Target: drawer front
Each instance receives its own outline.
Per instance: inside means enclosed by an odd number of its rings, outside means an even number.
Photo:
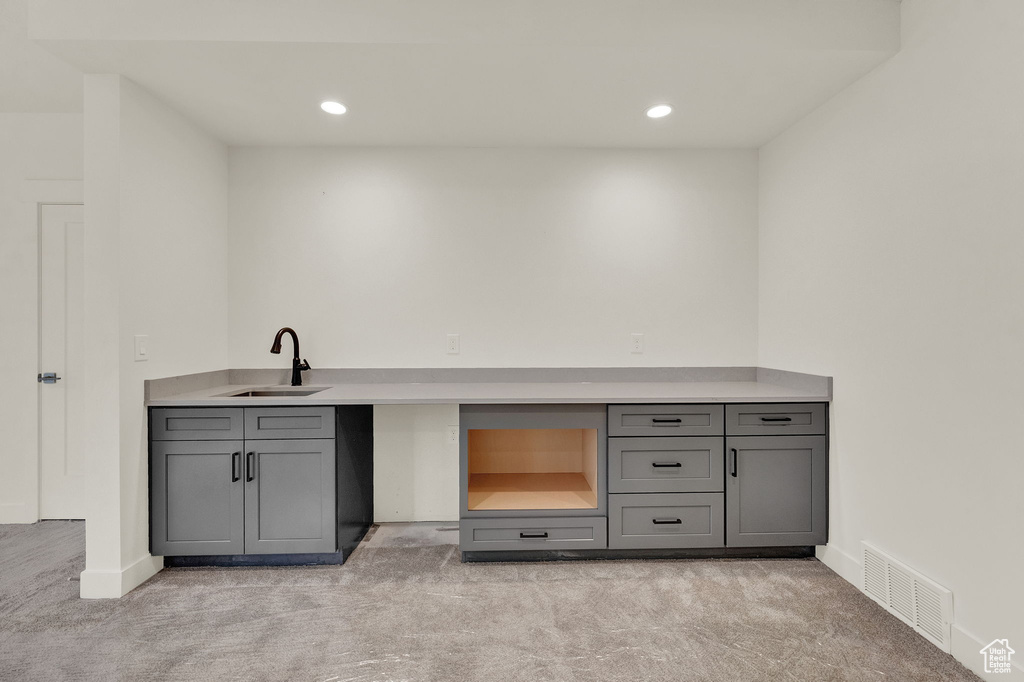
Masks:
[[[331,407],[259,407],[261,408],[245,408],[245,439],[282,439],[335,438],[335,409]]]
[[[584,517],[552,518],[543,517],[539,518],[477,518],[460,520],[460,551],[555,550],[601,549],[607,548],[607,519],[603,517]]]
[[[724,490],[724,439],[720,437],[640,437],[636,438],[610,438],[608,452],[609,458],[608,477],[610,493],[705,492],[720,492]]]
[[[724,493],[687,493],[683,494],[609,494],[609,549],[644,549],[722,547],[725,543]]]
[[[243,408],[153,408],[151,412],[150,435],[151,440],[160,441],[185,440],[235,440],[243,438]]]
[[[726,435],[820,435],[826,433],[827,407],[825,403],[791,404],[735,404],[726,406]]]
[[[698,436],[721,435],[724,415],[723,405],[608,405],[608,436]]]

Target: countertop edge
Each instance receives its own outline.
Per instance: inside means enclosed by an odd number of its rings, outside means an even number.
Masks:
[[[322,389],[315,394],[298,397],[231,397],[223,395],[287,383],[287,371],[275,370],[222,370],[146,381],[146,406],[153,407],[208,406],[350,405],[357,404],[392,405],[434,404],[617,403],[732,403],[755,402],[831,402],[832,378],[764,368],[549,368],[482,368],[478,370],[460,369],[454,374],[447,369],[382,370],[319,370],[306,387]],[[520,379],[501,381],[472,381],[477,377],[485,379]],[[363,381],[321,381],[345,377]],[[549,381],[521,380],[541,375]],[[405,378],[432,379],[427,381],[396,381]],[[612,380],[568,380],[581,377]],[[444,381],[456,377],[464,381]],[[650,380],[662,376],[669,380]]]

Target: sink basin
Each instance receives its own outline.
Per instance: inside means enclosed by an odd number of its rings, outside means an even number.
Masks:
[[[252,389],[224,394],[222,397],[303,397],[312,395],[325,390],[325,387],[310,388],[294,387],[268,387],[264,388]]]

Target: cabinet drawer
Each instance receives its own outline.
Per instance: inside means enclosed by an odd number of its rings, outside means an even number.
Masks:
[[[694,436],[721,435],[724,411],[722,405],[608,405],[608,436]]]
[[[724,546],[724,493],[689,493],[685,494],[609,494],[609,547],[613,549],[641,549],[719,547]]]
[[[827,412],[825,403],[795,404],[735,404],[726,406],[726,435],[817,435],[826,433]]]
[[[182,440],[234,440],[243,438],[243,408],[153,408],[151,411],[150,438],[157,441]]]
[[[721,492],[724,488],[724,439],[719,437],[639,437],[635,438],[610,438],[608,451],[609,457],[608,478],[610,493],[707,492]]]
[[[475,551],[603,549],[607,547],[607,518],[601,517],[545,518],[477,518],[460,520],[460,550],[464,552]]]
[[[335,409],[331,407],[261,407],[245,409],[245,426],[244,430],[246,439],[284,439],[335,438]]]

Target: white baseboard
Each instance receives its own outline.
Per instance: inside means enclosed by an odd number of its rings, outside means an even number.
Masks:
[[[1024,682],[1024,667],[1016,659],[1012,664],[1012,673],[988,674],[984,672],[984,660],[981,649],[989,644],[992,640],[983,640],[965,631],[954,624],[951,628],[951,653],[957,660],[983,680],[995,682]],[[1021,646],[1017,645],[1017,650],[1021,650]],[[1016,642],[1010,642],[1012,647]]]
[[[86,570],[81,573],[80,580],[80,597],[84,599],[95,599],[120,598],[159,572],[163,567],[163,557],[156,557],[148,555],[141,558],[126,568],[119,571]]]
[[[29,510],[29,506],[24,503],[0,503],[0,524],[30,524],[35,523],[39,520],[34,513]]]
[[[980,650],[996,637],[984,641],[965,631],[953,623],[951,627],[951,645],[950,654],[963,665],[984,680],[995,682],[1024,682],[1024,669],[1018,661],[1014,661],[1012,674],[984,674],[984,661]],[[862,576],[862,567],[860,561],[832,545],[816,547],[816,558],[863,593]]]
[[[861,564],[856,558],[844,552],[833,545],[816,546],[816,558],[844,579],[862,591]]]

